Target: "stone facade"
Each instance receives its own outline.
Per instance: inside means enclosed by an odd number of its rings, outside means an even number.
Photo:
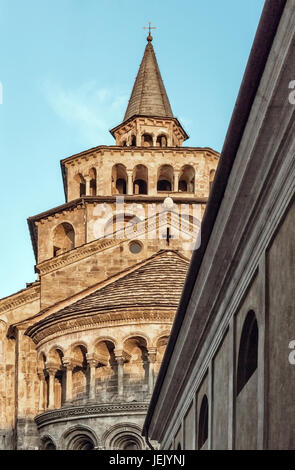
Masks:
[[[295,154],[294,149],[295,109],[289,98],[290,84],[294,77],[295,49],[295,8],[293,2],[267,1],[265,5],[222,153],[220,162],[202,224],[202,244],[193,256],[179,308],[166,350],[165,370],[162,366],[144,426],[145,437],[161,442],[162,449],[233,449],[240,450],[263,449],[295,449],[294,359],[295,309],[294,284],[295,254]]]
[[[149,36],[145,52],[126,112],[124,122],[111,131],[116,141],[115,146],[100,146],[64,159],[61,164],[66,200],[64,204],[28,219],[36,263],[37,280],[22,291],[0,301],[0,449],[141,449],[146,447],[141,431],[149,401],[160,366],[181,292],[193,246],[197,235],[220,154],[209,148],[194,148],[181,146],[188,137],[178,120],[173,117]]]

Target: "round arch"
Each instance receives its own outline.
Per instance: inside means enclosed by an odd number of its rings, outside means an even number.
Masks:
[[[147,348],[151,347],[151,339],[144,333],[139,331],[135,331],[131,333],[130,333],[123,338],[122,340],[122,344],[123,346],[125,342],[131,339],[142,339],[145,341],[145,345]]]
[[[98,440],[96,435],[94,431],[90,427],[83,425],[84,426],[78,425],[72,427],[65,432],[62,437],[63,449],[68,450],[92,450],[98,447]]]
[[[40,450],[57,450],[57,447],[55,442],[53,438],[48,434],[44,435],[40,438]]]
[[[75,248],[75,230],[73,225],[70,222],[64,221],[55,226],[52,230],[51,236],[53,249],[53,257],[57,256],[67,251],[69,251]]]
[[[143,439],[141,435],[141,429],[138,425],[131,423],[121,423],[113,426],[104,433],[102,437],[102,444],[104,449],[113,450],[144,450],[146,447]]]
[[[89,353],[92,353],[97,345],[102,342],[108,342],[113,344],[116,349],[117,344],[117,340],[110,336],[103,336],[98,338],[97,338],[93,341],[92,342],[89,346]]]

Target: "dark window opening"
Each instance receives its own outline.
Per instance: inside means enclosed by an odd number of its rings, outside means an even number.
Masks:
[[[208,400],[206,395],[204,395],[201,405],[199,419],[198,440],[198,449],[201,449],[207,440],[208,438]]]
[[[80,197],[82,197],[86,195],[86,184],[85,182],[81,182],[80,185]]]
[[[150,147],[153,146],[153,139],[151,135],[149,134],[143,134],[142,137],[142,146],[146,147]]]
[[[163,135],[161,135],[157,137],[156,142],[156,146],[159,147],[167,147],[167,137]]]
[[[117,178],[116,184],[116,188],[119,194],[126,194],[126,181],[124,179],[120,178],[118,180]]]
[[[147,194],[147,185],[146,181],[139,179],[138,179],[134,181],[133,186],[133,194],[137,195],[138,194]]]
[[[168,192],[172,190],[172,189],[170,181],[166,180],[159,180],[157,184],[157,190],[160,191],[168,191]]]
[[[246,384],[257,368],[258,362],[258,326],[256,318],[254,311],[250,310],[248,313],[243,326],[240,343],[238,359],[237,380],[237,396]]]
[[[179,191],[183,192],[187,192],[187,185],[186,181],[182,180],[180,180],[179,183]]]

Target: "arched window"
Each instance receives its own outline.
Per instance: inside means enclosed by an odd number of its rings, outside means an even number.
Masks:
[[[170,165],[162,165],[159,169],[158,173],[157,186],[157,191],[162,191],[169,192],[173,190],[173,167]]]
[[[87,398],[87,381],[88,365],[86,356],[87,350],[84,345],[78,345],[72,348],[72,356],[75,366],[72,372],[72,393],[73,401],[77,403],[78,402],[86,398]]]
[[[113,342],[108,340],[102,340],[97,342],[94,349],[94,354],[98,361],[95,371],[95,396],[91,397],[99,402],[108,401],[112,401],[114,394],[118,392],[117,364],[116,362],[114,350],[115,347]]]
[[[136,136],[134,135],[132,135],[131,140],[131,145],[132,147],[136,146]]]
[[[129,354],[130,358],[127,362],[124,363],[124,375],[127,389],[130,395],[134,395],[135,396],[143,391],[144,385],[148,383],[149,368],[147,346],[146,340],[144,338],[135,336],[125,340],[124,345],[124,350]]]
[[[181,450],[181,445],[180,442],[177,446],[177,451],[181,451],[182,449]]]
[[[179,182],[178,191],[183,192],[188,192],[193,193],[195,188],[194,189],[195,181],[195,172],[194,168],[190,165],[186,165],[182,167],[179,179]]]
[[[133,193],[134,195],[141,194],[147,194],[148,184],[148,170],[145,166],[140,164],[135,167],[133,171]]]
[[[198,438],[198,449],[201,449],[207,440],[208,438],[208,400],[206,395],[204,395],[201,404],[199,416]]]
[[[215,175],[215,170],[211,170],[209,176],[209,190],[211,191]]]
[[[250,310],[247,315],[243,327],[240,341],[238,361],[237,376],[237,396],[253,374],[257,368],[258,362],[258,326],[256,317],[254,311]]]
[[[63,436],[64,445],[67,450],[79,450],[77,451],[86,450],[93,450],[97,445],[97,439],[93,431],[88,428],[84,428],[83,426],[78,425],[67,431]]]
[[[56,446],[52,439],[49,436],[45,436],[41,438],[41,450],[47,450],[45,451],[52,450],[56,450]]]
[[[127,182],[127,174],[125,166],[121,164],[117,164],[113,166],[112,171],[112,183],[113,187],[112,190],[113,194],[126,194]]]
[[[53,378],[54,383],[52,401],[54,404],[54,408],[56,409],[60,408],[63,404],[65,400],[65,390],[64,385],[65,383],[63,379],[64,378],[63,357],[64,355],[61,349],[57,347],[53,347],[50,351],[48,355],[48,362],[54,366],[56,370],[55,372],[54,379]],[[49,404],[49,387],[47,387],[48,394],[47,407]]]
[[[56,256],[62,253],[70,250],[75,247],[75,234],[74,229],[72,225],[68,223],[62,223],[56,227],[53,234],[53,256]]]
[[[141,145],[144,147],[149,147],[153,146],[153,140],[152,135],[148,134],[146,134],[146,133],[142,135],[141,141]]]
[[[77,174],[74,178],[78,185],[79,189],[79,197],[82,197],[86,195],[86,182],[84,178],[81,174]]]
[[[127,146],[127,144],[126,140],[124,140],[123,139],[122,144],[123,147]]]
[[[97,192],[97,173],[95,168],[92,168],[89,173],[91,179],[90,180],[90,195],[92,196],[96,196]]]
[[[167,137],[164,135],[159,135],[156,140],[156,146],[159,147],[167,147]]]

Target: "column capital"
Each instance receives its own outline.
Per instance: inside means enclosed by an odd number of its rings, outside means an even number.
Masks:
[[[126,362],[129,362],[131,358],[131,355],[125,351],[123,350],[115,350],[115,357],[117,362],[122,364]]]
[[[46,363],[46,365],[45,369],[50,376],[56,375],[55,374],[59,369],[59,368],[56,364],[52,363]]]
[[[42,368],[37,368],[37,374],[40,380],[45,380],[45,378],[44,369]]]
[[[72,370],[74,367],[74,365],[72,361],[69,357],[63,357],[62,361],[63,365],[66,369]]]
[[[90,367],[95,367],[93,368],[98,367],[96,366],[100,363],[99,362],[97,359],[93,358],[87,358],[87,363],[88,363]]]
[[[157,361],[156,360],[157,348],[153,347],[147,349],[148,354],[148,358],[149,362],[153,363]]]

